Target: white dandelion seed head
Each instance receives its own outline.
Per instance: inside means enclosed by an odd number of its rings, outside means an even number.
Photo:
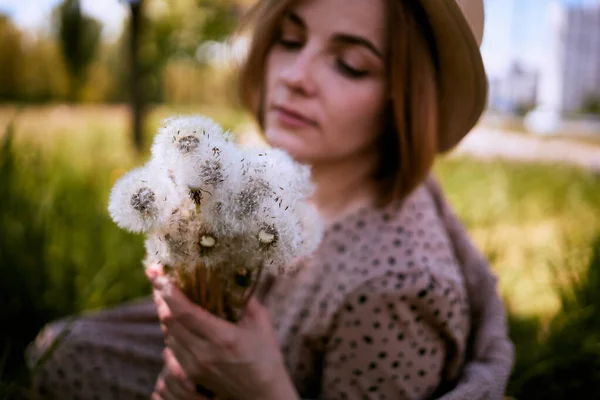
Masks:
[[[110,216],[117,225],[122,228],[135,233],[147,232],[155,226],[160,217],[160,211],[158,199],[161,194],[160,189],[151,178],[148,169],[144,167],[139,167],[127,173],[118,180],[114,185],[110,193],[108,209]]]
[[[158,226],[162,226],[170,217],[171,212],[175,209],[184,207],[193,208],[192,202],[188,197],[188,193],[181,184],[175,177],[171,170],[166,170],[152,159],[146,165],[147,173],[157,193],[157,203],[159,210],[159,217]]]
[[[241,172],[237,167],[239,158],[239,152],[235,146],[231,143],[214,144],[212,141],[206,141],[205,146],[210,149],[207,152],[197,151],[188,155],[180,158],[175,168],[175,174],[180,182],[186,187],[194,189],[202,189],[206,191],[213,192],[220,190],[228,190],[240,179],[237,175]]]
[[[155,138],[151,148],[151,154],[153,159],[165,168],[176,169],[176,165],[179,164],[182,158],[191,157],[192,161],[198,156],[205,158],[209,157],[214,147],[219,147],[224,146],[233,142],[231,133],[223,131],[220,125],[210,118],[202,116],[174,116],[163,120],[161,128]]]
[[[144,242],[146,253],[146,257],[144,261],[144,266],[150,266],[159,263],[163,265],[173,265],[173,261],[174,261],[171,257],[169,249],[165,240],[163,240],[161,235],[156,232],[151,233],[153,234],[149,234]]]
[[[156,232],[158,239],[165,244],[170,265],[188,266],[197,264],[199,261],[199,256],[195,242],[197,235],[201,228],[203,223],[202,219],[198,218],[194,211],[187,207],[179,207],[172,211],[169,218],[164,224],[159,231]]]
[[[309,167],[295,162],[284,150],[267,148],[243,149],[235,145],[230,134],[209,118],[198,116],[185,117],[177,116],[165,120],[152,145],[151,160],[145,167],[130,173],[114,187],[111,197],[111,216],[122,227],[147,233],[146,248],[148,262],[157,262],[177,268],[193,268],[201,264],[209,268],[254,268],[263,264],[268,270],[282,272],[297,258],[309,256],[316,248],[321,239],[322,227],[318,214],[307,202],[314,190]]]
[[[310,166],[302,164],[296,161],[284,150],[275,148],[271,149],[252,148],[245,151],[246,155],[255,160],[256,164],[260,164],[259,170],[263,179],[270,183],[274,188],[278,195],[283,195],[287,200],[290,205],[299,200],[303,201],[312,195],[315,189],[312,179]]]
[[[272,198],[268,198],[261,203],[259,212],[255,214],[254,218],[247,219],[246,235],[253,237],[253,247],[258,253],[262,255],[265,261],[265,266],[269,270],[275,271],[275,268],[286,267],[295,256],[301,243],[301,232],[297,229],[298,225],[297,217],[288,206],[287,210]]]
[[[298,257],[307,257],[316,251],[323,238],[324,232],[324,225],[321,217],[316,208],[310,204],[306,203],[298,205],[295,211],[299,221],[299,232],[301,232],[301,244],[298,253]]]

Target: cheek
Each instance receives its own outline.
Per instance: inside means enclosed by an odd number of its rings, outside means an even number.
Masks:
[[[273,56],[270,53],[265,60],[265,70],[264,81],[263,85],[264,97],[263,101],[268,99],[270,95],[273,84],[274,79],[273,75],[273,71],[275,71],[275,61]]]
[[[263,100],[268,104],[270,99],[272,96],[278,80],[278,73],[281,73],[282,70],[286,68],[287,61],[285,55],[276,49],[272,49],[268,54],[265,63],[264,88],[263,86],[264,93]]]
[[[337,90],[331,92],[328,101],[329,120],[331,124],[328,128],[330,141],[337,147],[338,151],[346,153],[362,151],[374,145],[383,128],[383,116],[386,100],[384,93],[384,84],[379,82],[356,84],[352,87],[346,83]]]

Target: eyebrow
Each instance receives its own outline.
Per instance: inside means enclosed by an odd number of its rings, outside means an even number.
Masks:
[[[375,55],[381,59],[384,58],[382,53],[372,42],[368,40],[363,37],[349,34],[342,33],[334,34],[333,39],[336,42],[351,45],[357,45],[365,47],[369,50]],[[295,25],[303,29],[306,29],[306,25],[303,19],[297,14],[291,11],[285,13],[285,18]]]

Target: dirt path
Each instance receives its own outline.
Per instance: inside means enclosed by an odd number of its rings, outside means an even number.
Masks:
[[[600,173],[600,145],[590,145],[566,139],[537,137],[484,127],[478,127],[466,137],[452,153],[452,155],[462,155],[466,154],[485,159],[499,158],[520,161],[538,161],[554,163],[564,163],[584,167]]]

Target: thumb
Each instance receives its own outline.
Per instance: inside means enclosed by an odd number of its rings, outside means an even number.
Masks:
[[[265,308],[263,306],[254,295],[249,299],[245,312],[245,318],[249,318],[255,320],[263,316],[265,312]]]
[[[158,263],[149,263],[149,264],[145,266],[145,271],[146,276],[151,282],[155,280],[157,278],[164,275],[164,268],[162,264]]]

